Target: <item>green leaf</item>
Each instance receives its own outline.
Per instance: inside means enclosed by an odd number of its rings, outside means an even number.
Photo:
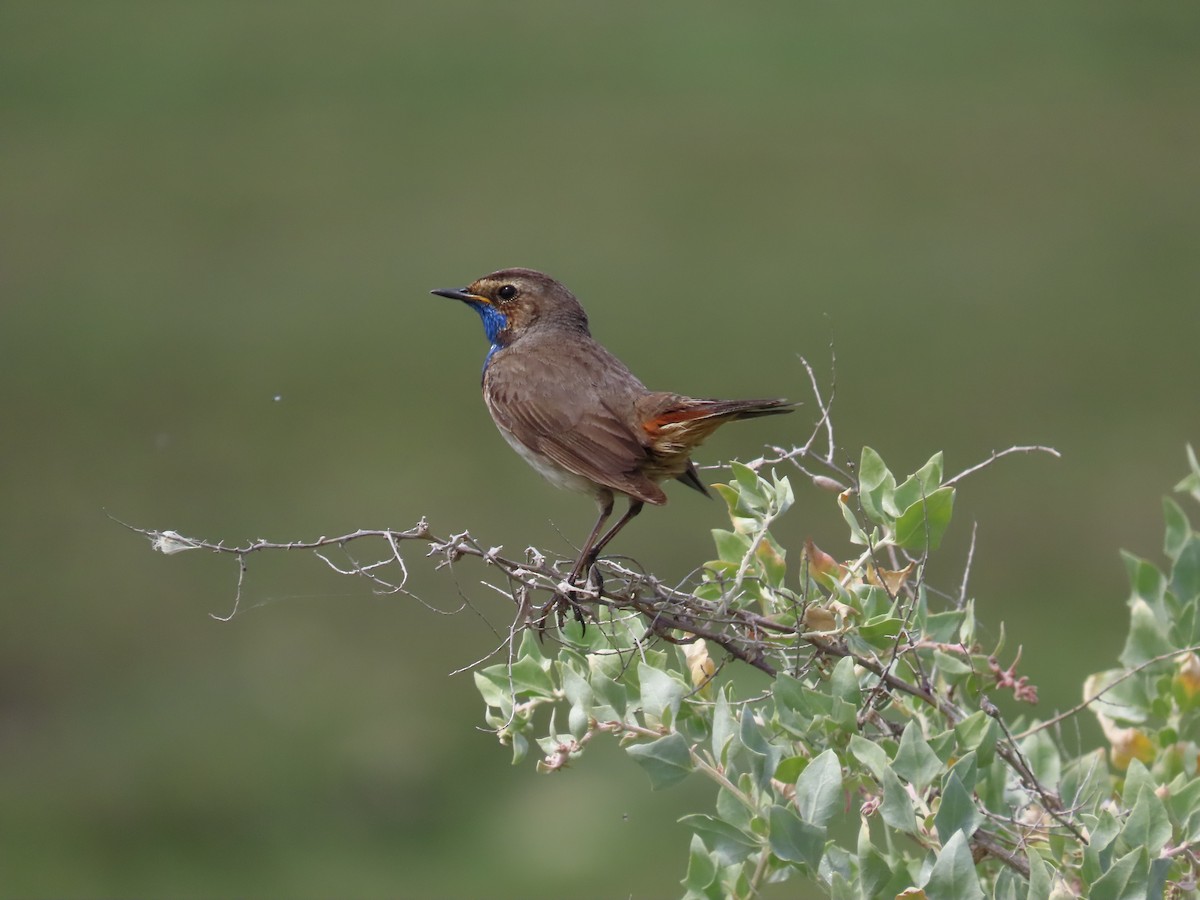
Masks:
[[[718,696],[713,711],[711,747],[714,759],[724,766],[730,741],[738,735],[739,725],[729,705],[727,696],[728,686],[724,686]]]
[[[774,684],[773,697],[777,706],[781,706],[789,710],[807,714],[811,714],[811,709],[808,698],[813,690],[801,680],[784,671],[778,675]]]
[[[768,494],[771,486],[758,476],[753,470],[741,463],[735,461],[730,464],[730,469],[735,479],[739,493],[736,512],[741,515],[759,519],[765,514],[769,507]]]
[[[548,698],[554,695],[555,686],[546,668],[550,665],[548,660],[523,655],[512,664],[511,671],[513,687],[519,693],[526,693],[532,696]]]
[[[761,494],[763,483],[756,472],[741,462],[733,461],[729,467],[742,493]]]
[[[1115,841],[1121,830],[1121,824],[1110,808],[1104,808],[1096,819],[1096,824],[1092,827],[1087,849],[1099,852],[1106,851]]]
[[[641,662],[638,667],[638,675],[641,688],[641,706],[651,725],[658,724],[669,725],[674,722],[681,701],[688,689],[683,683],[660,669]]]
[[[787,570],[786,557],[786,551],[767,533],[759,543],[755,551],[755,560],[760,568],[763,581],[769,588],[781,588]]]
[[[775,711],[773,719],[781,727],[798,737],[804,737],[811,731],[814,722],[828,716],[831,712],[832,698],[826,693],[814,689],[803,681],[785,673],[781,673],[776,679],[773,694]]]
[[[540,698],[549,698],[554,695],[555,685],[548,671],[551,662],[543,656],[534,639],[530,637],[530,630],[526,630],[516,661],[511,666],[503,665],[489,666],[475,673],[474,682],[488,706],[511,713],[514,696],[518,694]]]
[[[911,798],[893,769],[889,766],[884,769],[881,780],[883,793],[883,798],[880,807],[880,814],[887,825],[904,833],[917,834],[917,822]]]
[[[858,629],[858,635],[876,648],[889,648],[896,637],[900,632],[904,623],[902,619],[888,614],[881,614],[866,621]]]
[[[1165,630],[1149,604],[1140,597],[1135,597],[1130,600],[1131,612],[1130,628],[1125,647],[1120,656],[1121,663],[1128,668],[1133,668],[1174,650],[1167,638]]]
[[[939,673],[949,684],[957,684],[973,674],[973,669],[969,664],[956,656],[951,655],[940,650],[933,650],[933,657]]]
[[[527,754],[529,746],[529,742],[527,738],[519,732],[509,731],[508,735],[511,741],[513,753],[511,764],[515,766],[519,764]]]
[[[940,760],[953,760],[956,755],[955,747],[957,738],[952,729],[929,736],[928,745],[936,757]],[[942,763],[947,767],[950,763]]]
[[[1167,585],[1166,578],[1155,565],[1132,554],[1122,551],[1121,556],[1126,568],[1128,578],[1131,584],[1133,598],[1142,598],[1153,610],[1165,612],[1163,605],[1163,598]]]
[[[857,719],[858,707],[837,697],[831,698],[830,720],[836,728],[844,733],[852,733],[857,727]]]
[[[726,502],[730,512],[732,513],[736,507],[739,490],[729,484],[718,483],[711,486]]]
[[[1198,610],[1195,603],[1188,601],[1174,618],[1169,627],[1168,639],[1174,646],[1183,647],[1192,646],[1200,641],[1200,619],[1197,615]]]
[[[825,827],[805,822],[791,810],[782,806],[776,805],[771,807],[768,817],[770,831],[769,840],[771,851],[781,859],[790,862],[807,864],[814,873],[818,870],[824,852],[827,835]]]
[[[594,711],[597,718],[603,720],[625,721],[627,708],[627,688],[610,677],[604,668],[595,663],[600,659],[616,659],[616,656],[603,656],[595,654],[589,657],[590,682],[594,696],[597,701]]]
[[[877,743],[855,734],[850,737],[848,748],[851,754],[863,764],[877,780],[881,780],[885,769],[889,768],[889,760],[886,753]]]
[[[520,646],[517,654],[518,658],[535,662],[544,670],[548,670],[550,662],[543,653],[539,640],[534,636],[534,629],[526,629],[523,634]]]
[[[1171,575],[1171,591],[1181,603],[1192,604],[1200,597],[1200,540],[1193,533],[1181,548],[1178,558],[1175,560]]]
[[[951,520],[955,491],[954,487],[947,486],[938,489],[907,507],[895,522],[895,538],[897,545],[902,548],[919,552],[926,550],[937,550]]]
[[[570,705],[568,720],[570,733],[578,739],[588,730],[589,721],[592,717],[594,702],[593,692],[587,680],[570,666],[562,666],[561,676],[564,694]]]
[[[1200,778],[1193,778],[1183,786],[1172,790],[1167,799],[1168,806],[1173,818],[1184,825],[1180,839],[1180,843],[1195,843],[1200,837]],[[1193,831],[1189,830],[1189,826],[1199,830]]]
[[[972,750],[955,759],[950,767],[949,772],[954,774],[960,781],[962,785],[969,793],[973,793],[979,774],[976,754]]]
[[[1186,449],[1190,470],[1189,474],[1174,487],[1175,492],[1186,492],[1191,494],[1195,500],[1200,501],[1200,465],[1193,447],[1189,444]]]
[[[897,773],[915,786],[918,790],[922,790],[943,772],[945,767],[937,755],[933,753],[921,732],[919,724],[914,720],[910,720],[905,728],[892,766]]]
[[[1102,875],[1110,863],[1113,853],[1109,845],[1113,844],[1120,830],[1120,826],[1110,809],[1104,808],[1096,819],[1089,835],[1089,839],[1083,850],[1082,862],[1079,868],[1079,875],[1084,883],[1093,883]],[[1056,858],[1064,858],[1060,852]]]
[[[959,631],[958,641],[965,646],[969,647],[974,644],[976,624],[974,604],[974,600],[968,599],[965,603],[961,611],[963,614],[963,621]]]
[[[982,815],[976,807],[971,794],[966,789],[956,773],[951,771],[943,780],[941,800],[934,821],[939,838],[945,845],[954,833],[961,833],[969,838],[982,821]]]
[[[653,790],[659,790],[675,785],[684,779],[692,770],[692,761],[687,740],[679,733],[673,733],[647,744],[634,744],[627,747],[627,752],[647,773],[650,778]]]
[[[1180,554],[1192,533],[1189,521],[1182,508],[1170,498],[1164,496],[1163,501],[1165,525],[1164,554],[1173,561],[1177,560]]]
[[[852,543],[859,545],[868,545],[868,538],[857,519],[857,517],[846,499],[846,494],[841,494],[838,499],[838,504],[844,519],[850,527],[850,539]]]
[[[842,806],[842,777],[840,763],[836,754],[832,749],[827,749],[811,761],[801,774],[796,783],[796,802],[802,819],[814,825],[825,826]]]
[[[1144,847],[1151,856],[1157,856],[1170,838],[1172,833],[1172,827],[1165,806],[1150,787],[1146,786],[1141,789],[1125,823],[1120,836],[1127,848]]]
[[[740,723],[739,738],[745,747],[756,754],[765,757],[770,751],[770,746],[763,732],[763,727],[749,708],[744,708],[739,719]]]
[[[799,756],[791,756],[782,758],[775,770],[773,777],[777,780],[784,783],[795,783],[808,764],[810,758]]]
[[[751,547],[751,539],[748,535],[735,533],[724,529],[712,529],[711,533],[717,550],[718,556],[721,561],[733,564],[739,564]]]
[[[924,889],[928,900],[983,900],[984,894],[980,886],[967,840],[963,833],[959,831],[953,834],[937,856]]]
[[[927,463],[905,480],[895,491],[895,503],[899,509],[906,509],[921,498],[934,492],[941,484],[943,473],[943,453],[939,451],[933,455]]]
[[[930,614],[926,617],[925,626],[925,637],[932,642],[943,643],[948,643],[953,641],[964,620],[965,612],[961,610],[948,610]]]
[[[716,484],[712,486],[722,497],[728,505],[730,518],[736,532],[740,534],[752,534],[759,526],[761,515],[741,513],[741,493],[735,481],[734,485]]]
[[[773,471],[771,472],[774,491],[773,508],[778,515],[787,511],[794,503],[794,493],[788,477],[779,475]]]
[[[1008,790],[1009,771],[1005,762],[997,755],[993,755],[991,764],[986,767],[980,767],[975,785],[973,789],[977,802],[983,810],[1007,817],[1011,811],[1011,795]],[[1072,809],[1077,809],[1078,805],[1072,804]]]
[[[778,745],[772,745],[764,733],[764,727],[756,718],[752,711],[747,708],[743,710],[740,719],[739,739],[746,752],[739,757],[739,761],[744,766],[741,770],[751,775],[758,786],[763,789],[768,789],[771,775],[776,769],[783,754],[783,748]]]
[[[870,898],[895,895],[898,890],[894,887],[889,891],[885,890],[894,875],[889,863],[874,846],[870,839],[870,826],[864,818],[860,825],[856,851],[858,859],[858,870],[861,896]],[[909,881],[906,876],[902,881],[906,887]]]
[[[975,751],[980,766],[985,767],[991,764],[999,734],[999,728],[994,719],[982,711],[978,711],[960,722],[954,728],[958,742],[963,752]]]
[[[1122,791],[1122,801],[1126,809],[1131,809],[1142,790],[1155,790],[1157,786],[1156,780],[1147,767],[1139,759],[1133,759],[1128,766]]]
[[[854,882],[840,870],[833,870],[829,881],[828,894],[829,900],[861,900],[861,893]],[[837,848],[834,844],[827,852],[827,858],[833,857]]]
[[[1023,891],[1018,892],[1018,885],[1025,885],[1011,869],[1003,869],[997,877],[991,900],[1021,900]]]
[[[1124,724],[1139,724],[1146,721],[1151,702],[1150,678],[1143,673],[1130,678],[1125,669],[1113,669],[1091,675],[1086,682],[1087,696],[1092,698],[1091,709]]]
[[[1115,861],[1104,874],[1093,883],[1089,896],[1090,900],[1140,900],[1147,896],[1146,888],[1150,873],[1149,861],[1144,849],[1139,848],[1131,851]]]
[[[1093,809],[1107,798],[1112,791],[1109,776],[1109,769],[1104,750],[1098,748],[1081,756],[1077,756],[1063,768],[1062,779],[1062,799],[1071,809]]]
[[[701,896],[706,896],[708,888],[713,885],[716,880],[718,872],[717,860],[709,852],[698,835],[693,833],[689,850],[689,861],[686,875],[682,883],[690,895]]]
[[[693,814],[682,817],[679,821],[702,839],[707,847],[711,847],[713,855],[721,866],[731,865],[744,861],[749,854],[758,848],[758,842],[753,838],[725,822],[705,814]]]
[[[750,833],[753,827],[755,815],[746,805],[740,791],[736,786],[727,788],[723,785],[718,788],[716,804],[716,817],[746,833]]]
[[[512,689],[509,683],[506,665],[497,665],[487,667],[474,673],[474,682],[486,705],[493,708],[511,711],[512,707]]]
[[[1171,871],[1173,859],[1164,855],[1150,860],[1149,872],[1144,896],[1150,898],[1159,898],[1164,897],[1167,878]]]
[[[894,876],[893,872],[887,861],[876,849],[870,848],[867,852],[859,854],[859,877],[861,892],[860,896],[867,897],[874,897],[895,895],[896,890],[884,892],[885,887]],[[903,883],[907,885],[909,881],[905,878]]]
[[[1049,900],[1052,884],[1051,869],[1037,852],[1027,848],[1026,855],[1030,871],[1028,892],[1026,900]]]
[[[859,498],[864,512],[871,521],[881,525],[890,525],[899,512],[894,501],[895,478],[876,451],[868,447],[864,447],[860,458],[859,477]]]
[[[1044,728],[1031,734],[1020,742],[1020,748],[1038,781],[1051,790],[1057,790],[1061,777],[1062,762],[1058,748]]]
[[[857,708],[861,701],[861,692],[853,658],[849,656],[845,656],[835,665],[831,675],[830,686],[832,695]]]
[[[845,656],[835,665],[830,680],[830,699],[831,703],[830,714],[835,724],[844,731],[854,731],[857,727],[857,716],[861,698],[861,693],[855,671],[853,657]]]

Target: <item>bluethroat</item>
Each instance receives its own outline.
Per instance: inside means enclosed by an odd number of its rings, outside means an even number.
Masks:
[[[592,495],[600,512],[566,583],[574,587],[591,568],[603,549],[646,504],[663,505],[668,500],[659,482],[674,478],[708,496],[689,454],[720,426],[734,420],[791,412],[793,404],[783,399],[730,400],[698,399],[674,393],[649,391],[622,362],[591,337],[587,316],[577,299],[565,286],[539,271],[514,267],[489,274],[460,289],[437,289],[431,293],[462,301],[479,313],[489,345],[481,379],[484,400],[498,430],[515,451],[554,485]],[[616,494],[628,497],[628,510],[606,531],[601,531],[612,514]]]

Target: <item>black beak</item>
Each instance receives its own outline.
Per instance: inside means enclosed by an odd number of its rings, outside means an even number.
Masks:
[[[429,293],[436,295],[468,302],[478,300],[479,298],[463,289],[434,289]]]

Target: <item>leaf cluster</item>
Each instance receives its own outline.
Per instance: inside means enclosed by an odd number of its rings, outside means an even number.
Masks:
[[[592,619],[560,626],[556,652],[526,630],[508,661],[476,672],[488,723],[519,763],[537,746],[541,771],[557,771],[579,761],[596,735],[615,735],[657,791],[699,775],[715,785],[714,808],[683,819],[691,834],[683,890],[688,898],[751,897],[769,882],[808,878],[832,897],[1023,898],[1193,896],[1200,829],[1200,657],[1200,539],[1178,504],[1166,500],[1166,571],[1129,556],[1131,626],[1119,667],[1090,678],[1084,704],[1048,722],[1004,717],[997,706],[1036,700],[1036,691],[1011,663],[1000,663],[1003,646],[982,646],[972,598],[938,593],[924,582],[925,568],[951,523],[956,484],[945,476],[940,453],[901,481],[869,447],[861,455],[852,485],[837,491],[836,502],[860,555],[842,561],[816,547],[784,548],[770,529],[795,503],[789,478],[734,463],[730,482],[717,488],[728,506],[731,527],[713,532],[716,554],[687,589],[672,589],[606,561],[609,584],[587,603]],[[1111,746],[1073,755],[1065,749],[1057,730],[1063,720],[1090,707],[1100,718]],[[722,669],[741,662],[771,676],[764,687],[749,690]],[[1200,499],[1200,469],[1191,455],[1192,473],[1179,487]]]

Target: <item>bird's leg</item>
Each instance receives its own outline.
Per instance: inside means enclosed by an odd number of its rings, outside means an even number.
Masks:
[[[584,544],[573,568],[567,580],[568,585],[574,586],[580,575],[589,568],[594,561],[598,552],[611,538],[617,528],[629,518],[628,513],[610,530],[597,540],[605,523],[612,514],[614,499],[612,491],[606,491],[597,497],[597,503],[599,510],[599,516],[592,530]]]
[[[596,496],[599,515],[566,582],[569,586],[574,587],[581,572],[590,566],[595,557],[593,547],[598,546],[602,547],[612,535],[612,530],[596,541],[605,523],[612,514],[614,500],[612,492],[606,490]],[[556,593],[542,608],[537,627],[544,629],[546,617],[553,608],[557,613],[560,629],[564,623],[566,606],[570,605],[574,612],[577,620],[584,624],[583,614],[579,606],[570,596],[569,592],[565,594]],[[628,513],[622,521],[628,518]]]
[[[604,535],[593,543],[595,536],[595,530],[577,561],[569,581],[573,587],[582,575],[585,585],[595,584],[597,591],[603,591],[603,580],[595,564],[604,548],[622,529],[629,521],[639,514],[644,505],[643,501],[631,499],[627,511]]]
[[[619,533],[626,524],[640,513],[644,506],[643,501],[630,498],[628,510],[595,544],[590,551],[589,558],[583,569],[590,570],[607,544]]]

